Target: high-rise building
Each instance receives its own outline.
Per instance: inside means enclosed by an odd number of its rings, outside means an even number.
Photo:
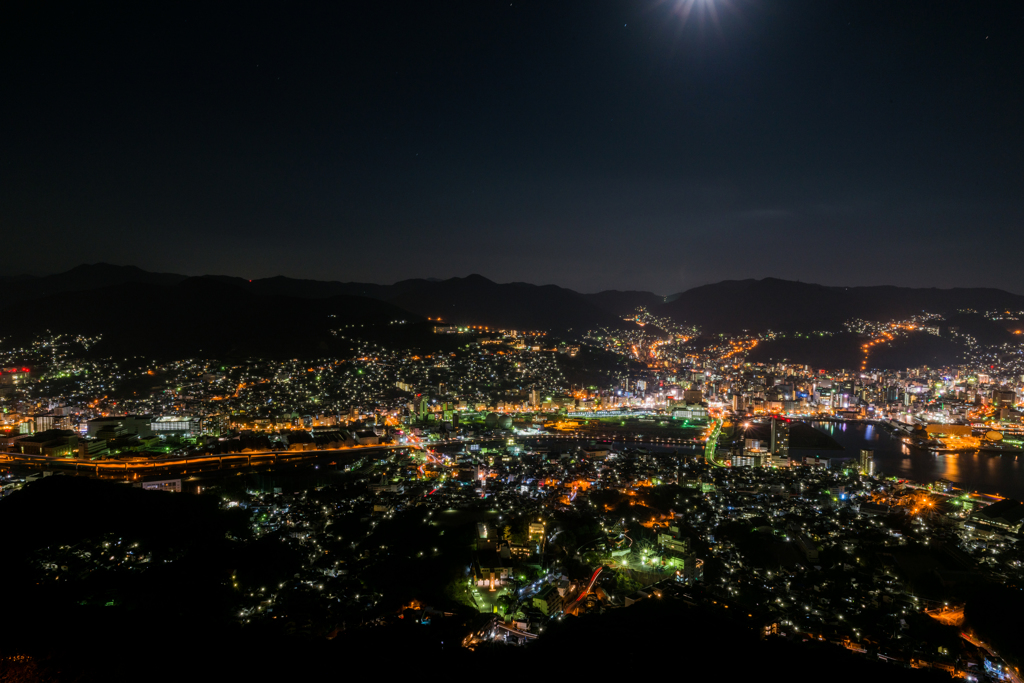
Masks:
[[[13,387],[22,384],[27,383],[30,375],[30,371],[28,367],[9,367],[7,368],[0,368],[0,387]]]
[[[734,454],[731,459],[731,463],[733,467],[765,467],[766,456],[744,450],[741,454]]]
[[[1016,401],[1016,397],[1015,392],[1011,389],[997,389],[992,391],[992,403],[997,407],[1013,406]]]
[[[162,436],[193,436],[201,433],[201,419],[191,416],[169,415],[154,418],[150,424],[150,428],[154,434]]]
[[[860,473],[869,476],[874,474],[874,469],[873,450],[861,450],[859,454],[859,469]]]
[[[42,432],[56,429],[63,430],[67,430],[71,428],[70,418],[64,415],[51,414],[39,415],[34,416],[35,426],[35,432]]]
[[[137,434],[141,437],[153,436],[154,432],[151,426],[153,415],[125,415],[123,416],[110,416],[89,420],[87,430],[88,437],[95,438],[97,432],[111,425],[118,425],[124,428],[126,434]]]
[[[789,460],[789,421],[774,415],[771,419],[771,428],[770,445],[769,450],[773,459]]]
[[[202,433],[217,437],[226,435],[230,430],[230,415],[226,413],[219,413],[206,416],[201,421],[201,429]]]

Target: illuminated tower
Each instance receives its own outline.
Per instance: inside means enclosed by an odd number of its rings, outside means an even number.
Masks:
[[[774,416],[771,419],[770,452],[772,459],[789,460],[789,421],[784,419]]]
[[[859,472],[864,475],[873,475],[874,471],[873,450],[861,450],[859,456]]]

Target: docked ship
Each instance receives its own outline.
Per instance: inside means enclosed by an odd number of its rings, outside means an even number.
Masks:
[[[990,430],[983,435],[979,449],[980,452],[1015,454],[1024,453],[1024,445],[1018,440],[1006,440],[1003,433],[996,430]]]
[[[1024,453],[1024,447],[1004,442],[982,442],[982,443],[978,450],[982,452],[1016,454]]]

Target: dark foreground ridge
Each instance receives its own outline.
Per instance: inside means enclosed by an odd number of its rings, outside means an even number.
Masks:
[[[453,614],[431,626],[391,619],[386,623],[350,621],[328,634],[306,630],[301,603],[281,611],[288,623],[279,629],[240,627],[233,613],[236,584],[275,580],[288,569],[285,561],[246,536],[245,516],[238,510],[220,510],[218,496],[180,496],[143,491],[119,484],[52,476],[13,495],[0,506],[0,523],[6,531],[2,578],[6,595],[0,642],[0,679],[33,681],[134,681],[143,670],[147,680],[176,680],[195,675],[205,679],[294,680],[307,676],[335,676],[340,671],[376,671],[382,677],[423,675],[424,669],[456,675],[461,671],[566,671],[575,678],[670,674],[674,666],[682,666],[694,676],[757,679],[782,673],[790,681],[836,681],[948,681],[944,674],[908,670],[864,659],[827,643],[794,642],[761,636],[759,622],[738,610],[692,606],[678,600],[650,600],[630,608],[554,622],[548,634],[529,647],[491,646],[470,653],[459,641],[485,616],[453,601],[439,606]],[[146,570],[132,573],[71,568],[43,584],[34,579],[36,550],[57,545],[82,548],[98,542],[109,544],[110,554],[145,551],[150,559]]]

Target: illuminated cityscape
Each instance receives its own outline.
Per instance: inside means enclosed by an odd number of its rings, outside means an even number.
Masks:
[[[5,106],[0,107],[0,219],[6,248],[0,293],[0,682],[305,681],[361,676],[614,681],[641,679],[1024,683],[1024,340],[1024,128],[1024,17],[1018,4],[801,0],[457,0],[395,3],[101,4],[16,4],[0,23]]]
[[[328,323],[334,354],[286,358],[227,353],[218,357],[106,356],[105,338],[119,333],[116,324],[89,337],[52,332],[7,337],[1,350],[3,507],[43,520],[39,506],[89,506],[96,495],[142,511],[168,498],[205,500],[207,521],[239,561],[209,561],[227,623],[262,638],[295,637],[354,643],[374,629],[397,634],[406,620],[436,629],[472,657],[494,657],[495,648],[540,653],[545,639],[572,638],[574,623],[658,604],[686,619],[727,619],[723,628],[759,642],[823,642],[862,658],[974,680],[1016,678],[1014,656],[983,606],[994,586],[1016,591],[1024,576],[1018,540],[1024,518],[1024,480],[1011,474],[1024,450],[1024,348],[1015,331],[1024,311],[957,311],[883,322],[851,319],[835,330],[707,334],[699,323],[673,322],[642,307],[609,325],[577,333],[456,324],[408,310],[402,322]],[[175,535],[201,532],[167,529],[166,511],[149,510],[154,528],[107,520],[66,539],[30,522],[23,572],[39,586],[59,586],[76,604],[128,609],[138,598],[124,581],[147,581],[158,565],[194,562]],[[872,365],[888,350],[934,340],[948,342],[956,362],[896,370]],[[805,337],[830,345],[854,367],[817,366],[799,360]],[[966,330],[1005,330],[984,345]]]

